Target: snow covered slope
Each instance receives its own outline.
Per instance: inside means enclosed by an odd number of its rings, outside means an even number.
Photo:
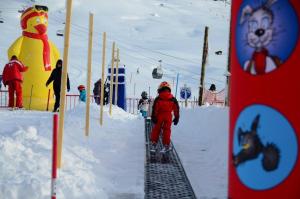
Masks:
[[[99,126],[99,107],[92,105],[91,114],[91,128],[90,137],[86,138],[84,134],[84,118],[85,106],[81,104],[73,110],[67,111],[66,118],[63,157],[63,167],[60,172],[58,187],[58,198],[70,199],[121,198],[131,199],[144,198],[144,123],[142,118],[126,113],[118,108],[114,108],[112,117],[108,116],[107,107],[105,110],[104,127]],[[0,178],[0,198],[11,199],[44,199],[49,198],[50,192],[51,160],[51,135],[52,114],[43,112],[27,111],[6,111],[2,109],[0,113]],[[226,198],[227,192],[227,146],[228,134],[227,130],[228,120],[228,110],[223,108],[207,107],[208,108],[186,109],[181,110],[181,119],[179,125],[173,128],[172,139],[198,198]]]
[[[76,93],[76,87],[80,84],[86,84],[86,75],[88,35],[88,12],[93,12],[95,16],[94,25],[95,32],[93,54],[93,68],[92,81],[94,82],[101,76],[102,32],[106,30],[108,37],[107,57],[106,63],[110,62],[112,40],[116,42],[120,49],[121,61],[127,68],[127,90],[129,96],[138,96],[144,90],[151,88],[151,95],[154,96],[158,85],[161,80],[153,80],[151,74],[153,68],[158,65],[158,60],[162,60],[164,75],[163,79],[172,83],[179,72],[179,88],[186,84],[192,88],[193,96],[197,96],[199,80],[204,32],[205,26],[209,26],[209,53],[206,80],[206,84],[215,83],[218,91],[224,88],[225,77],[223,75],[226,69],[227,59],[229,20],[229,14],[230,6],[222,1],[204,0],[115,0],[108,1],[104,0],[92,0],[88,1],[74,0],[71,33],[70,56],[69,69],[71,84],[71,92]],[[0,42],[0,72],[7,61],[6,52],[8,48],[21,33],[18,10],[24,5],[33,4],[28,0],[0,0],[0,10],[5,23],[0,24],[1,33]],[[58,0],[34,0],[38,4],[43,4],[49,6],[49,27],[48,36],[59,48],[63,53],[63,37],[56,36],[56,31],[64,28],[63,23],[65,19],[64,1]],[[223,55],[217,56],[214,52],[222,49]],[[140,74],[135,73],[139,67]],[[136,86],[136,92],[133,91]]]
[[[226,108],[216,107],[210,106],[212,107],[204,107],[193,109],[181,109],[181,119],[177,127],[174,127],[173,136],[173,142],[179,155],[196,194],[197,198],[214,198],[223,199],[227,198],[227,162],[228,140],[229,136],[228,127],[229,122],[228,109]]]
[[[119,196],[128,196],[128,198],[142,198],[144,186],[144,149],[143,120],[137,117],[127,113],[117,108],[113,108],[114,117],[109,117],[105,108],[104,128],[99,126],[99,107],[92,106],[91,115],[91,129],[89,138],[84,136],[84,118],[85,106],[81,105],[74,110],[67,112],[66,117],[63,154],[63,167],[60,171],[58,183],[58,198],[72,199],[119,198]],[[49,198],[50,193],[52,134],[52,114],[44,112],[24,111],[8,111],[0,110],[0,179],[0,199],[43,199]]]

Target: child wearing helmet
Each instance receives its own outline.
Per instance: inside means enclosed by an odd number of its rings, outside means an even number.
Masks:
[[[152,129],[151,136],[151,147],[150,151],[152,152],[156,152],[157,147],[156,147],[159,137],[161,129],[163,130],[162,140],[164,147],[161,152],[163,153],[168,151],[171,150],[169,146],[170,146],[171,126],[173,121],[174,125],[177,125],[179,121],[179,107],[177,99],[171,94],[171,88],[168,82],[162,82],[159,86],[158,91],[158,95],[155,99],[153,104],[152,111],[151,119],[154,124],[154,128]],[[172,121],[172,111],[174,114],[174,118]]]
[[[80,85],[78,86],[79,96],[79,101],[84,102],[86,102],[86,93],[85,86],[84,85]]]
[[[148,115],[148,113],[150,101],[148,98],[148,95],[146,91],[144,91],[141,93],[141,97],[142,97],[139,101],[138,106],[138,110],[140,110],[140,112],[145,119]]]

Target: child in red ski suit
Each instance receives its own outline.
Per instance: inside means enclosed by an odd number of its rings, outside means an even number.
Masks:
[[[159,95],[155,98],[154,103],[152,109],[152,114],[151,119],[154,124],[155,124],[153,130],[152,128],[151,136],[151,140],[152,144],[150,149],[152,152],[156,151],[156,145],[158,141],[161,129],[162,129],[163,133],[162,141],[164,146],[164,147],[161,152],[166,152],[170,150],[170,146],[169,148],[170,143],[171,129],[172,121],[174,122],[174,125],[177,125],[179,121],[179,107],[177,99],[171,94],[171,90],[170,85],[166,82],[162,82],[159,86],[158,91]],[[172,120],[172,116],[172,112],[174,112],[174,119]]]
[[[3,82],[5,86],[8,85],[9,99],[9,107],[12,108],[14,107],[14,94],[16,91],[16,107],[19,108],[23,108],[22,95],[22,84],[23,78],[21,72],[23,72],[27,71],[28,67],[26,67],[19,61],[15,55],[13,57],[12,55],[10,62],[5,65],[3,72]]]

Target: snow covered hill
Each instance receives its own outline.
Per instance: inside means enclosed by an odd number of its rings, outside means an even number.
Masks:
[[[144,197],[144,161],[145,156],[144,129],[144,120],[140,117],[129,114],[118,108],[114,107],[113,116],[109,118],[107,106],[105,109],[104,126],[100,128],[99,121],[99,107],[91,106],[91,130],[89,138],[84,136],[84,121],[85,106],[82,104],[67,112],[66,117],[63,153],[63,165],[58,180],[58,198],[65,199],[80,199],[113,198],[140,199]],[[51,161],[52,113],[33,111],[10,111],[0,110],[0,174],[1,178],[0,185],[0,198],[11,199],[45,199],[50,197]],[[183,109],[179,125],[173,128],[173,141],[196,193],[198,198],[226,198],[227,192],[227,146],[228,134],[227,130],[228,126],[228,109],[213,107],[205,107],[193,109]]]
[[[225,87],[225,79],[223,75],[226,70],[227,58],[230,6],[222,1],[204,0],[116,0],[107,1],[103,0],[92,0],[88,1],[74,0],[71,33],[69,72],[71,83],[71,93],[76,93],[76,87],[80,84],[86,84],[86,77],[88,34],[88,15],[90,11],[94,13],[95,20],[94,24],[95,34],[94,38],[92,79],[93,83],[101,76],[102,32],[106,31],[108,36],[106,64],[110,62],[112,40],[116,42],[120,49],[121,61],[127,67],[127,88],[128,96],[139,96],[141,91],[151,89],[151,95],[154,96],[158,85],[161,80],[154,80],[151,75],[152,69],[158,65],[158,60],[162,60],[164,75],[163,79],[172,83],[179,72],[179,88],[186,84],[192,88],[193,96],[197,96],[198,90],[204,32],[205,26],[209,26],[209,53],[206,80],[206,84],[215,83],[218,91]],[[6,52],[9,46],[21,35],[21,31],[18,10],[33,3],[28,0],[0,0],[1,17],[6,21],[0,25],[1,32],[0,43],[0,72],[7,61]],[[47,5],[49,9],[49,25],[48,36],[59,48],[63,53],[63,37],[56,36],[56,31],[64,28],[63,24],[65,17],[64,1],[58,0],[35,0],[36,3]],[[217,50],[223,50],[223,55],[214,55]],[[136,73],[139,68],[140,74]],[[136,92],[133,91],[136,86]]]

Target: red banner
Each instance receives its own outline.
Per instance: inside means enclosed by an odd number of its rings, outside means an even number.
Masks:
[[[300,0],[232,0],[231,45],[230,124],[229,165],[229,188],[228,197],[234,199],[241,199],[254,198],[258,199],[273,198],[279,198],[300,199],[299,185],[300,181],[300,165],[299,154],[300,132],[300,85],[299,81],[300,67],[300,43],[299,38]]]

